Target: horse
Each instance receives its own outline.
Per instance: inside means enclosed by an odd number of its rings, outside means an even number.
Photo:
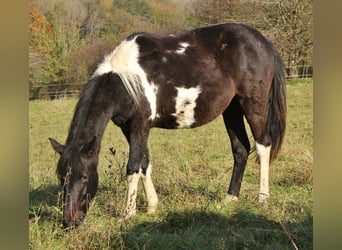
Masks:
[[[136,200],[138,183],[141,178],[146,197],[147,212],[156,212],[158,197],[151,176],[152,166],[149,159],[149,153],[147,145],[150,129],[154,127],[168,129],[193,128],[206,124],[222,115],[230,140],[234,161],[230,184],[226,196],[223,200],[227,202],[237,200],[249,154],[254,151],[260,164],[260,178],[259,201],[266,202],[269,195],[269,166],[280,150],[284,138],[286,123],[286,92],[285,73],[282,59],[272,43],[254,28],[242,23],[222,23],[164,35],[143,32],[130,35],[106,55],[84,87],[76,106],[66,141],[64,145],[49,137],[53,149],[60,155],[56,171],[62,187],[62,205],[63,215],[62,222],[65,227],[77,226],[83,222],[90,204],[95,195],[98,185],[98,177],[97,168],[102,137],[107,124],[111,121],[120,128],[129,145],[129,156],[126,169],[128,184],[126,206],[122,216],[125,220],[136,214]],[[246,132],[244,116],[250,126],[255,143],[252,148]]]

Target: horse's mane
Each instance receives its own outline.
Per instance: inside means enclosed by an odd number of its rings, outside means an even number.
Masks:
[[[96,76],[91,78],[85,86],[82,92],[79,100],[75,108],[75,110],[73,118],[69,129],[69,133],[68,137],[66,141],[66,146],[76,144],[78,145],[81,134],[84,127],[88,118],[90,105],[91,105],[94,95],[98,86],[100,76]]]
[[[98,67],[95,72],[93,76],[99,76],[109,72],[115,73],[119,76],[121,80],[123,85],[131,97],[135,104],[140,105],[140,99],[143,95],[144,89],[148,88],[146,76],[139,64],[138,61],[140,54],[139,50],[139,46],[136,42],[137,37],[144,33],[134,33],[125,39],[110,53],[106,55],[102,63]]]
[[[66,176],[68,170],[66,168],[71,166],[72,174],[78,175],[82,169],[81,159],[80,142],[80,138],[88,118],[90,106],[92,102],[93,98],[98,86],[100,76],[95,76],[90,79],[85,86],[80,96],[80,98],[75,108],[75,110],[69,130],[69,133],[66,142],[66,146],[57,168],[57,173],[61,176]]]

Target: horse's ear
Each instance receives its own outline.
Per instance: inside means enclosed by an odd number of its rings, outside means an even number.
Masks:
[[[81,147],[81,152],[88,155],[88,156],[92,156],[93,154],[97,154],[99,149],[96,142],[97,141],[97,137],[95,135],[92,140],[86,144]]]
[[[49,140],[54,150],[61,155],[63,152],[65,148],[65,146],[61,144],[52,138],[49,138]]]

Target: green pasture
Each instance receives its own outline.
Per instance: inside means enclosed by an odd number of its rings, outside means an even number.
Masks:
[[[109,123],[103,138],[98,170],[99,174],[99,190],[90,207],[86,221],[79,228],[67,231],[61,226],[60,193],[59,185],[55,172],[58,157],[49,144],[48,137],[52,137],[63,143],[66,137],[77,98],[67,99],[31,101],[29,107],[29,249],[36,249],[275,249],[312,249],[313,241],[313,84],[312,79],[288,81],[287,85],[288,119],[286,136],[281,152],[270,168],[270,188],[271,196],[267,205],[258,204],[259,170],[254,154],[250,156],[244,177],[239,201],[222,206],[221,201],[225,196],[229,184],[233,162],[229,139],[221,117],[207,125],[194,129],[172,130],[152,129],[149,140],[150,156],[153,166],[153,178],[159,198],[159,206],[155,214],[145,214],[145,197],[141,186],[137,199],[138,211],[135,217],[125,223],[120,220],[125,205],[126,181],[125,173],[128,154],[128,145],[119,128]],[[115,155],[111,154],[111,149],[116,151]]]

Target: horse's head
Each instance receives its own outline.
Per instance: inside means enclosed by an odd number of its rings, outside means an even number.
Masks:
[[[67,227],[73,225],[77,226],[85,219],[89,204],[95,195],[98,185],[98,176],[97,171],[99,147],[95,136],[92,141],[84,145],[72,146],[65,146],[57,142],[56,140],[49,138],[50,141],[54,150],[60,154],[60,158],[58,162],[57,171],[58,177],[61,183],[62,191],[63,225]]]

